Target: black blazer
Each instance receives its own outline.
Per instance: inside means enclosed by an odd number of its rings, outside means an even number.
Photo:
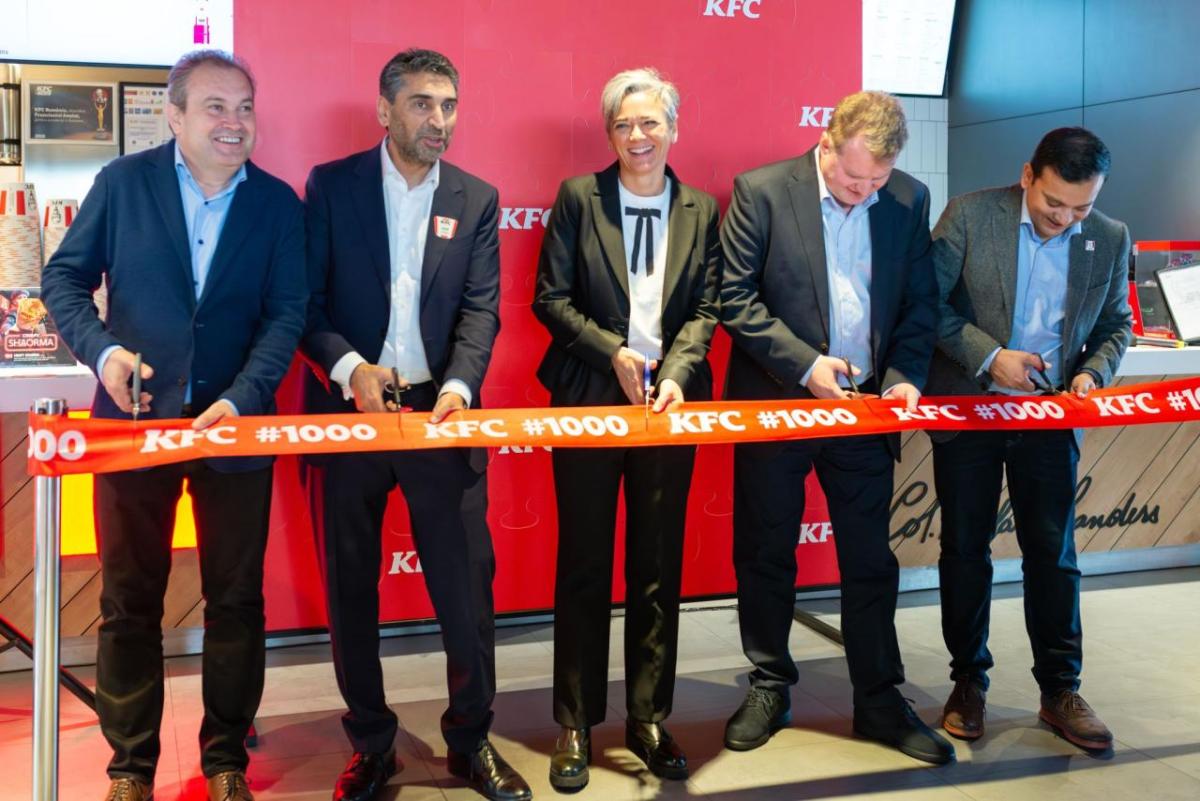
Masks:
[[[801,156],[752,170],[735,178],[733,197],[721,230],[725,263],[721,294],[722,319],[733,340],[724,394],[728,399],[759,399],[811,397],[799,381],[820,355],[828,355],[829,289],[816,167],[811,149]],[[870,342],[873,374],[882,388],[905,381],[923,389],[936,339],[937,289],[932,265],[928,191],[925,185],[900,170],[893,170],[888,183],[878,191],[879,199],[868,211],[872,253]],[[898,438],[893,438],[893,452],[898,454]]]
[[[611,358],[626,342],[629,328],[630,302],[618,185],[618,167],[616,163],[601,172],[574,177],[562,183],[551,213],[538,264],[536,295],[532,307],[535,316],[549,331],[553,339],[536,373],[557,406],[587,405],[612,402],[614,385],[619,386],[611,366]],[[662,302],[663,357],[658,372],[658,382],[670,377],[680,385],[686,400],[712,400],[712,373],[706,357],[717,321],[721,264],[717,202],[709,195],[680,183],[668,166],[672,189],[668,217],[668,250]]]
[[[305,409],[311,413],[353,412],[354,402],[344,400],[339,386],[329,387],[328,373],[343,355],[355,350],[370,363],[378,362],[390,319],[390,264],[380,148],[377,144],[368,150],[314,168],[307,181],[305,206],[308,240],[308,277],[311,294],[301,352],[314,370],[305,379]],[[480,391],[499,327],[499,278],[498,193],[494,187],[443,160],[440,164],[439,183],[433,197],[421,274],[419,325],[432,377],[437,386],[454,377],[464,382],[472,392],[472,406],[481,407]],[[439,238],[434,231],[434,218],[440,216],[458,220],[452,239]],[[486,450],[469,448],[468,458],[478,471],[486,465]]]
[[[114,160],[100,171],[63,243],[42,272],[43,297],[61,333],[77,358],[94,371],[99,355],[112,344],[140,353],[156,371],[143,388],[155,397],[146,418],[172,418],[180,416],[188,383],[192,384],[192,407],[200,412],[222,397],[234,403],[241,415],[271,414],[275,409],[274,392],[287,371],[303,328],[306,301],[303,216],[296,194],[285,183],[247,162],[246,180],[238,186],[227,215],[200,299],[195,298],[191,258],[172,141],[151,150]],[[256,470],[271,463],[270,456],[207,460],[214,468],[224,471]],[[100,384],[91,410],[96,417],[127,418]],[[108,312],[106,321],[99,320],[91,294],[107,276]]]

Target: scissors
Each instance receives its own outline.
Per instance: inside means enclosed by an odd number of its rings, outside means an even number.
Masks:
[[[647,429],[651,402],[651,396],[653,389],[649,354],[643,354],[644,359],[643,364],[644,415]]]
[[[1039,366],[1034,373],[1029,375],[1030,380],[1039,394],[1053,396],[1061,393],[1054,388],[1045,370],[1045,362],[1043,357],[1039,353]]]
[[[854,367],[848,358],[843,357],[842,360],[846,368],[846,376],[850,385],[850,393],[852,397],[858,397],[862,394],[854,376]]]
[[[402,399],[405,389],[402,385],[397,368],[391,367],[392,380],[384,389],[391,394],[391,398],[396,407],[397,412],[403,411]]]
[[[141,372],[142,366],[142,354],[139,352],[134,354],[134,364],[133,368],[131,389],[132,393],[132,420],[136,423],[141,412],[141,404],[140,400],[142,380]]]

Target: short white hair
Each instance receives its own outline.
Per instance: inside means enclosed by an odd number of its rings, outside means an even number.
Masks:
[[[611,130],[612,125],[620,111],[622,102],[627,96],[640,92],[646,92],[656,97],[661,104],[669,127],[674,130],[676,126],[680,96],[676,87],[653,68],[644,67],[620,72],[614,76],[606,83],[601,96],[601,107],[606,130]]]

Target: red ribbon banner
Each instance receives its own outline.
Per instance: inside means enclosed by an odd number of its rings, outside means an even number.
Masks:
[[[228,418],[200,432],[191,428],[191,419],[131,421],[30,414],[28,472],[36,476],[107,472],[156,466],[199,458],[441,448],[519,446],[596,447],[739,443],[887,433],[915,430],[998,430],[1083,428],[1200,421],[1200,377],[1164,382],[1122,386],[1094,391],[1084,400],[1068,394],[1049,396],[975,396],[925,397],[911,413],[899,401],[875,399],[839,401],[799,400],[687,403],[657,414],[636,406],[466,410],[431,425],[428,413],[255,416]]]

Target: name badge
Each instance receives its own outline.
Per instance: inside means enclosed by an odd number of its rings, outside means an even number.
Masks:
[[[452,239],[457,229],[458,221],[457,219],[439,216],[434,216],[434,226],[435,234],[438,238],[447,239]]]
[[[1095,241],[1090,239],[1085,241],[1085,251],[1095,251]]]

